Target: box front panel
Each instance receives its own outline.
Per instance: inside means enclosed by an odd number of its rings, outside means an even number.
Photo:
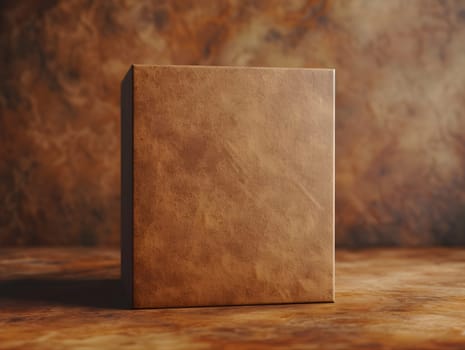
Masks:
[[[334,167],[333,70],[190,67],[166,67],[134,66],[134,301],[136,307],[150,307],[247,304],[324,301],[333,301],[334,235]]]

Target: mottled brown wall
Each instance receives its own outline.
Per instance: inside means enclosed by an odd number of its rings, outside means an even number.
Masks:
[[[396,1],[374,0],[327,1],[93,1],[2,1],[0,29],[1,58],[0,83],[0,244],[118,244],[119,238],[119,83],[131,63],[320,67],[335,67],[337,71],[337,239],[338,245],[378,245],[465,244],[465,55],[465,2],[428,0]]]

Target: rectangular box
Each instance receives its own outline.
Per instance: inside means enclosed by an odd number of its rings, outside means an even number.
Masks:
[[[334,69],[312,69],[133,65],[122,82],[122,277],[132,308],[317,302],[334,301]]]

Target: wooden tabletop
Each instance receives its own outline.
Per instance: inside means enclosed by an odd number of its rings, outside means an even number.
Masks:
[[[96,349],[121,347],[131,349],[145,348],[150,349],[310,349],[318,348],[341,349],[349,348],[365,349],[465,349],[465,249],[382,249],[359,251],[337,251],[336,270],[336,303],[314,304],[145,310],[128,310],[123,307],[119,278],[119,252],[115,250],[80,248],[36,248],[32,249],[0,249],[0,349]]]

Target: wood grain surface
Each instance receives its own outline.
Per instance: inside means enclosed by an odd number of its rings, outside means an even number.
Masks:
[[[103,348],[220,349],[349,349],[464,349],[465,342],[465,249],[380,249],[361,251],[336,251],[336,304],[308,304],[144,310],[128,310],[123,308],[119,275],[119,252],[115,250],[38,248],[21,250],[0,249],[0,349],[99,349]]]
[[[133,305],[138,307],[195,306],[265,304],[290,302],[333,301],[334,290],[334,71],[329,69],[309,69],[136,65],[131,68],[134,80],[126,94],[134,99],[131,113],[122,117],[124,125],[134,125],[122,131],[123,139],[133,140],[134,144],[122,149],[122,174],[129,172],[134,181],[123,175],[122,203],[123,211],[123,270],[132,272]],[[133,163],[125,154],[133,155]]]

